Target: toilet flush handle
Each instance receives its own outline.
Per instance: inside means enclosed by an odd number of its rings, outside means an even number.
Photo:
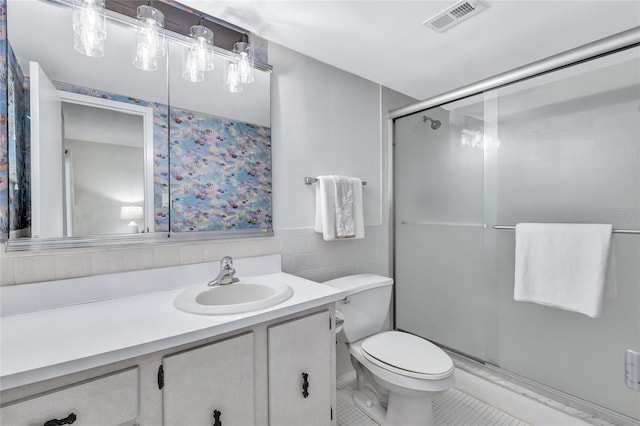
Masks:
[[[347,297],[345,297],[345,298],[339,301],[339,302],[343,304],[347,304],[351,303],[351,300]]]

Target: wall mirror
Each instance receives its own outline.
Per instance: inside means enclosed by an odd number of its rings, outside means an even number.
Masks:
[[[9,112],[10,203],[9,210],[9,250],[154,241],[167,238],[182,239],[267,235],[271,233],[270,114],[270,66],[256,66],[254,83],[243,85],[240,93],[230,93],[223,88],[230,53],[216,47],[215,66],[202,81],[192,82],[183,78],[183,65],[188,37],[167,31],[166,55],[159,60],[156,71],[143,71],[133,66],[136,49],[135,19],[107,11],[107,35],[103,57],[87,57],[75,51],[71,7],[67,1],[31,0],[7,0]]]

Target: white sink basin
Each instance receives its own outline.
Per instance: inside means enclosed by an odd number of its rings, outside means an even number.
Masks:
[[[174,301],[174,306],[183,311],[191,313],[209,315],[220,315],[242,313],[263,309],[283,302],[293,296],[293,290],[286,284],[280,281],[271,280],[259,277],[248,279],[242,279],[238,282],[232,284],[209,287],[205,283],[190,287],[181,292]]]

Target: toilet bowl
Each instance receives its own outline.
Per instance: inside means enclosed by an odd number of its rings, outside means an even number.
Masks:
[[[454,365],[450,357],[440,348],[428,341],[412,334],[398,331],[381,331],[388,312],[393,281],[389,278],[371,274],[361,274],[333,280],[323,283],[347,291],[347,297],[338,303],[337,310],[344,319],[343,327],[337,338],[347,344],[357,376],[357,387],[353,394],[353,399],[356,406],[379,424],[393,426],[424,426],[433,424],[432,397],[452,387],[454,383]]]

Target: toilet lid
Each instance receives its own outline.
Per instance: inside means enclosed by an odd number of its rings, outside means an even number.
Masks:
[[[361,346],[365,356],[383,368],[387,366],[404,371],[411,376],[421,375],[434,376],[440,376],[451,371],[453,367],[453,360],[441,349],[427,340],[407,333],[395,331],[390,331],[377,334],[364,340]]]

